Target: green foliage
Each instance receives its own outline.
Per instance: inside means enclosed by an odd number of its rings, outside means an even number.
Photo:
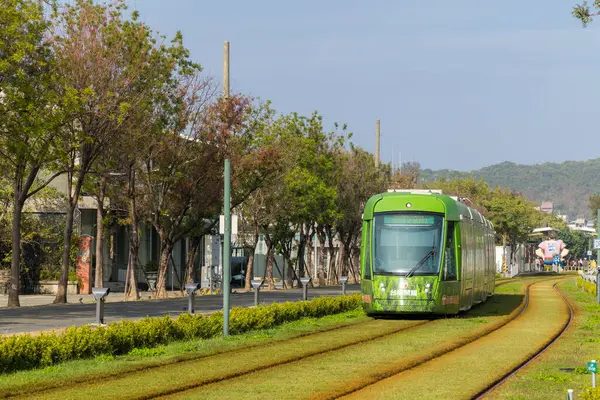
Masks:
[[[584,281],[580,276],[577,280],[577,287],[579,288],[584,287],[584,291],[593,295],[596,295],[596,284],[588,281]]]
[[[475,179],[482,179],[492,187],[498,186],[512,189],[540,205],[542,201],[552,201],[556,210],[563,214],[569,214],[571,219],[578,217],[596,217],[596,211],[590,214],[588,200],[594,189],[600,186],[600,176],[596,173],[600,168],[600,158],[581,162],[569,161],[561,163],[545,163],[533,165],[525,165],[508,162],[504,162],[468,172],[449,170],[435,170],[426,169],[421,171],[420,178],[423,183],[437,180],[441,178],[452,179],[469,177]]]
[[[557,238],[561,240],[565,243],[566,247],[569,251],[568,258],[583,258],[587,257],[586,252],[590,243],[589,242],[591,239],[589,235],[581,231],[575,231],[568,229],[563,229],[558,232]]]
[[[600,388],[587,388],[579,394],[578,398],[582,400],[600,400]]]
[[[175,320],[167,316],[159,318],[146,318],[136,322],[125,320],[103,327],[72,327],[62,334],[46,333],[33,337],[27,334],[4,337],[0,338],[0,374],[24,369],[43,368],[62,362],[77,359],[131,354],[153,356],[165,351],[160,346],[177,340],[206,339],[218,336],[222,333],[223,316],[221,311],[208,315],[197,315],[182,314]],[[346,296],[334,297],[320,297],[310,301],[292,302],[262,306],[255,308],[232,308],[230,316],[230,332],[235,335],[254,330],[264,329],[306,317],[317,318],[356,309],[360,304],[360,294]]]
[[[581,22],[583,27],[587,27],[587,25],[593,21],[594,17],[599,16],[600,4],[600,0],[593,0],[593,5],[591,8],[587,0],[584,0],[582,4],[577,4],[573,7],[572,11],[572,15]]]
[[[596,193],[594,193],[589,196],[588,202],[589,200],[589,210],[592,216],[593,217],[597,217],[598,210],[600,209],[600,194]]]

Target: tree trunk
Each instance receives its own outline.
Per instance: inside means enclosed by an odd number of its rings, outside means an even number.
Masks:
[[[358,279],[356,271],[355,264],[353,260],[353,256],[352,255],[349,259],[349,282],[352,283],[358,283]]]
[[[186,276],[185,283],[194,283],[194,275],[195,263],[199,248],[201,244],[202,238],[200,237],[192,237],[190,240],[190,245],[188,251],[186,263]]]
[[[103,234],[104,202],[104,196],[106,184],[106,178],[101,177],[99,192],[97,198],[97,221],[96,244],[96,261],[95,278],[94,287],[103,287]]]
[[[251,288],[251,283],[253,271],[253,266],[255,250],[251,249],[249,255],[248,260],[246,268],[245,285],[245,290],[250,292]]]
[[[159,234],[161,242],[161,251],[158,272],[157,285],[156,290],[158,298],[167,298],[166,282],[167,274],[169,263],[173,249],[173,244],[168,238],[164,238],[164,234],[161,235]]]
[[[9,288],[8,307],[20,307],[19,295],[20,293],[20,255],[21,233],[21,220],[23,204],[19,197],[19,193],[15,189],[15,199],[13,207],[12,236],[11,274],[10,284]]]
[[[290,257],[286,257],[285,259],[285,263],[287,266],[287,271],[286,284],[288,288],[293,288],[293,281],[296,277],[295,278],[295,273],[292,262]],[[300,284],[299,280],[297,284]]]
[[[345,262],[346,262],[345,257],[346,259],[346,252],[345,248],[342,243],[342,245],[338,247],[338,254],[336,270],[336,275],[338,278],[342,276],[347,275],[347,270]]]
[[[267,246],[267,258],[266,267],[268,287],[270,290],[274,290],[273,267],[274,255],[273,244],[271,240],[269,235],[265,235],[265,242]]]
[[[328,232],[328,249],[330,257],[328,265],[328,274],[327,280],[329,284],[333,284],[337,283],[337,274],[335,269],[336,267],[336,248],[334,247],[333,238],[334,235],[330,229]]]
[[[67,212],[63,240],[62,263],[61,267],[57,293],[53,302],[55,304],[67,302],[66,292],[68,280],[68,275],[70,263],[70,256],[72,233],[73,233],[74,213],[76,205],[76,199],[74,205],[72,200],[67,210]]]
[[[326,284],[324,272],[324,266],[325,244],[325,239],[324,234],[318,232],[317,236],[319,241],[319,245],[321,249],[321,250],[318,256],[318,276],[319,284],[320,286],[324,286]]]
[[[128,211],[131,222],[129,234],[129,244],[128,261],[126,277],[126,281],[124,294],[125,300],[132,297],[136,300],[139,299],[139,294],[137,284],[136,273],[139,261],[139,249],[140,245],[139,232],[139,227],[137,211],[137,205],[135,193],[135,171],[132,165],[130,165],[129,172],[129,185],[128,183],[129,204]]]
[[[305,269],[305,259],[304,254],[305,256],[306,240],[306,234],[304,224],[300,224],[300,241],[298,247],[298,271],[299,277],[303,277],[307,276]],[[291,287],[291,281],[290,284]]]
[[[70,173],[68,185],[69,206],[67,209],[66,222],[64,232],[64,238],[63,243],[64,247],[62,253],[62,262],[57,293],[54,301],[53,302],[54,304],[67,302],[67,297],[66,295],[70,262],[71,240],[72,240],[74,217],[74,213],[77,206],[86,173],[85,170],[84,165],[81,165],[78,174],[75,189],[71,194],[72,182],[72,176]]]
[[[314,250],[313,245],[314,247],[313,239],[309,236],[308,235],[305,247],[306,249],[305,254],[306,252],[306,260],[305,264],[306,272],[306,276],[313,276],[313,268],[314,268],[313,264]]]
[[[253,265],[256,246],[258,242],[259,234],[259,227],[255,225],[253,241],[253,245],[250,251],[248,261],[246,268],[245,286],[245,290],[248,291],[251,289],[251,281],[253,277]]]
[[[137,218],[132,218],[132,223],[130,227],[129,238],[129,244],[128,261],[126,277],[126,282],[124,294],[125,300],[132,297],[136,300],[140,298],[137,285],[137,280],[136,275],[139,258],[139,251],[140,243],[138,231]]]

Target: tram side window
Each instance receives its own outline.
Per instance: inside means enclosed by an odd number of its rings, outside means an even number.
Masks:
[[[365,250],[364,272],[363,275],[364,279],[368,280],[372,279],[371,274],[371,239],[370,222],[367,222],[366,226],[365,243],[366,243]]]
[[[447,229],[447,237],[445,250],[444,273],[444,280],[457,280],[456,262],[454,244],[454,222],[449,221]]]

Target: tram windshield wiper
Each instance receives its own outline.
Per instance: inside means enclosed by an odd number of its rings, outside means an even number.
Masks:
[[[406,278],[408,278],[414,274],[414,272],[416,272],[430,257],[434,255],[436,251],[436,247],[433,247],[431,251],[426,254],[406,275]]]

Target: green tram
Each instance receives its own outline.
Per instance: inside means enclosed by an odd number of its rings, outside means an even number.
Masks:
[[[363,308],[368,315],[428,313],[433,314],[456,314],[486,300],[493,292],[495,285],[495,232],[492,224],[473,208],[469,200],[443,194],[440,190],[391,190],[386,193],[374,195],[366,202],[363,217],[361,252],[361,287]]]

